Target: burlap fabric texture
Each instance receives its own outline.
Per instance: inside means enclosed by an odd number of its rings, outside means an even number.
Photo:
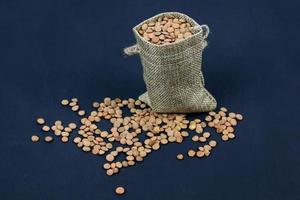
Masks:
[[[136,38],[137,44],[124,49],[125,54],[130,55],[139,54],[143,68],[143,77],[146,85],[147,91],[139,97],[139,99],[149,105],[155,112],[164,113],[181,113],[204,112],[210,111],[215,109],[217,105],[215,98],[205,89],[205,83],[201,69],[202,57],[202,53],[207,44],[206,39],[209,33],[209,29],[207,25],[200,25],[187,15],[176,12],[166,12],[154,16],[142,22],[133,28],[133,32]],[[179,42],[163,45],[157,45],[149,42],[139,35],[138,31],[143,24],[154,20],[163,16],[170,16],[170,15],[185,19],[187,21],[193,26],[193,35],[190,37]]]

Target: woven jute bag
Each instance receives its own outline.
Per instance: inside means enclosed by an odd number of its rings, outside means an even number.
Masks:
[[[202,52],[207,45],[206,39],[209,33],[209,29],[207,25],[200,25],[191,18],[184,14],[176,12],[166,12],[154,16],[142,22],[133,28],[133,32],[137,42],[138,43],[123,50],[125,54],[130,55],[139,54],[143,68],[143,77],[146,85],[147,91],[139,97],[139,99],[149,105],[155,112],[164,113],[181,113],[204,112],[210,111],[215,109],[217,105],[215,98],[206,90],[203,75],[201,70],[202,56]],[[193,26],[193,35],[179,42],[162,45],[156,45],[145,40],[138,32],[142,25],[158,18],[171,15],[173,16],[184,19]]]

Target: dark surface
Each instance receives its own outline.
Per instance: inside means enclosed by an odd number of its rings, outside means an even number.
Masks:
[[[296,117],[299,113],[299,34],[299,0],[285,1],[177,1],[83,1],[75,0],[29,1],[2,0],[0,4],[0,120],[1,124],[0,157],[0,199],[92,199],[169,200],[186,199],[227,200],[238,199],[291,200],[300,199],[300,191],[299,121]],[[73,143],[63,144],[57,139],[51,144],[40,143],[32,144],[29,139],[32,134],[42,134],[35,122],[36,117],[42,116],[50,122],[60,119],[67,123],[79,119],[75,114],[59,105],[60,100],[65,97],[78,97],[83,108],[90,109],[91,102],[102,99],[106,96],[126,98],[131,97],[135,98],[145,90],[139,57],[123,58],[122,48],[135,43],[131,28],[144,19],[164,11],[179,11],[192,17],[201,24],[205,23],[210,26],[209,45],[204,54],[203,67],[207,87],[216,98],[219,104],[244,114],[245,120],[237,127],[237,139],[227,143],[221,142],[209,158],[201,159],[186,159],[180,162],[175,159],[176,154],[187,150],[192,143],[187,141],[183,145],[173,144],[165,146],[158,152],[152,153],[143,163],[124,170],[117,176],[107,177],[101,167],[105,159],[84,153],[75,147]],[[117,198],[112,190],[119,184],[127,189],[126,195]]]

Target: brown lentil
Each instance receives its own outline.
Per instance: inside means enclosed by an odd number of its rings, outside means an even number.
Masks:
[[[189,158],[190,157],[194,157],[196,153],[194,150],[189,150],[188,153]]]
[[[68,127],[69,125],[69,128],[74,129],[76,129],[77,125],[74,123],[69,123]]]
[[[125,189],[122,187],[117,187],[115,190],[115,192],[116,194],[121,195],[125,193]]]
[[[50,127],[45,125],[42,127],[42,130],[46,132],[50,131]]]
[[[209,144],[211,147],[215,147],[217,144],[218,143],[214,140],[211,140],[209,143]]]
[[[65,143],[68,142],[68,137],[63,137],[62,136],[61,141]]]
[[[36,122],[40,125],[41,125],[45,124],[45,120],[42,118],[37,118]]]
[[[67,99],[63,99],[61,102],[62,105],[65,106],[69,104],[69,101]]]
[[[178,160],[182,160],[184,158],[183,154],[177,154],[177,156],[176,156]]]
[[[32,135],[31,137],[31,141],[34,142],[38,142],[39,141],[39,137],[36,135]]]
[[[44,139],[44,141],[48,143],[53,141],[53,137],[49,136],[46,136]]]

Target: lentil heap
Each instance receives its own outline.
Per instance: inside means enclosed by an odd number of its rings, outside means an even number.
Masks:
[[[65,99],[61,101],[61,105],[70,107],[71,110],[81,117],[80,124],[72,122],[65,126],[62,121],[57,120],[50,126],[44,119],[40,117],[35,121],[40,125],[43,132],[45,142],[50,143],[54,140],[52,136],[58,136],[63,143],[68,142],[71,134],[77,129],[77,134],[72,140],[75,145],[83,151],[99,156],[105,156],[106,162],[102,166],[108,176],[111,176],[120,172],[122,168],[127,168],[141,162],[151,153],[158,150],[163,146],[170,143],[182,143],[192,132],[191,140],[199,145],[197,149],[188,149],[186,153],[180,152],[174,157],[179,160],[183,160],[185,156],[192,158],[201,158],[209,156],[217,144],[216,140],[210,139],[212,134],[207,130],[209,127],[212,131],[216,131],[220,136],[221,140],[228,141],[235,138],[235,129],[239,121],[243,120],[243,115],[230,112],[223,106],[219,111],[210,111],[203,121],[199,119],[188,120],[186,114],[161,114],[153,112],[148,106],[139,100],[131,98],[124,100],[118,98],[112,99],[107,97],[101,102],[95,102],[91,105],[94,109],[88,115],[81,107],[77,98]],[[109,130],[104,130],[99,127],[99,121],[106,120],[110,122],[112,126]],[[33,134],[31,137],[32,142],[39,142],[39,136]],[[116,188],[116,194],[124,194],[124,188]],[[129,116],[125,115],[124,108],[129,109]],[[147,136],[143,141],[140,136]],[[119,158],[123,154],[124,159]]]
[[[178,18],[171,15],[171,16],[160,17],[158,18],[154,21],[148,22],[143,24],[138,31],[141,36],[146,40],[154,44],[160,45],[178,42],[187,38],[191,36],[192,34],[192,25],[185,20],[185,19]]]

